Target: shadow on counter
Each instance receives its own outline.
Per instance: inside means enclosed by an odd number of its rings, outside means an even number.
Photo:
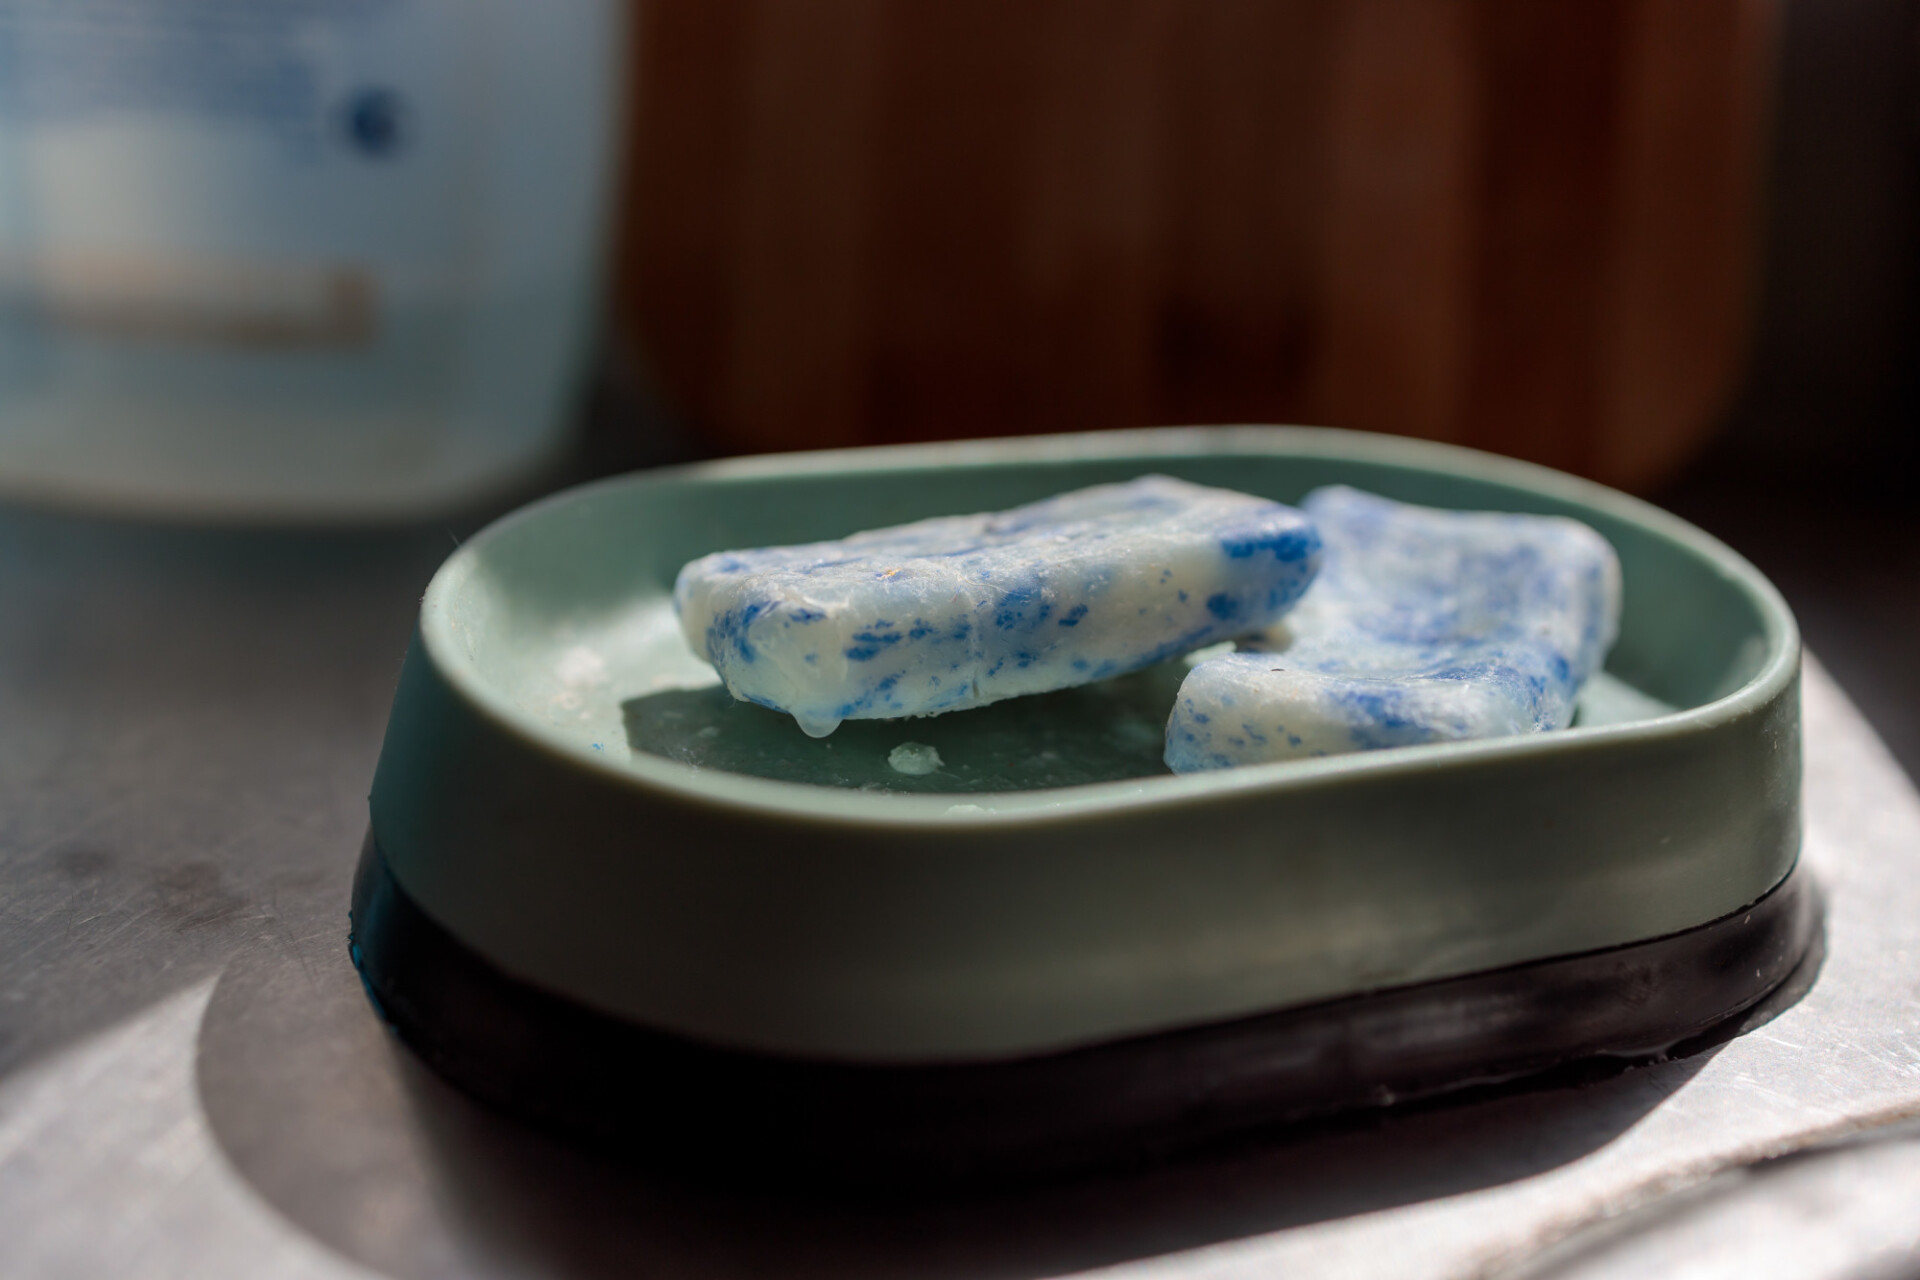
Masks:
[[[1819,939],[1788,983],[1738,1023],[1687,1047],[1693,1056],[1644,1067],[1587,1064],[1514,1085],[1473,1090],[1442,1101],[1259,1132],[1166,1162],[1013,1188],[944,1192],[837,1193],[823,1187],[743,1189],[679,1176],[578,1148],[499,1116],[443,1082],[389,1035],[365,999],[337,936],[304,955],[263,951],[227,970],[209,1006],[200,1035],[197,1084],[212,1131],[233,1165],[265,1200],[326,1246],[395,1278],[545,1274],[589,1278],[637,1274],[1034,1277],[1148,1257],[1499,1185],[1564,1165],[1606,1145],[1691,1080],[1725,1039],[1784,1012],[1812,985],[1822,957]]]

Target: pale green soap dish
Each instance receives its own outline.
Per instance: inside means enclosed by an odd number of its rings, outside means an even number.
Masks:
[[[1639,501],[1559,473],[1445,446],[1321,429],[1215,428],[1141,431],[748,459],[624,477],[563,493],[502,519],[454,553],[427,590],[372,792],[371,875],[489,972],[574,1011],[731,1059],[912,1068],[1046,1060],[1403,991],[1689,934],[1768,898],[1793,868],[1799,845],[1798,637],[1790,611],[1756,570],[1709,536]],[[817,540],[932,515],[995,509],[1154,471],[1288,501],[1335,481],[1424,505],[1573,515],[1611,539],[1624,567],[1625,599],[1620,642],[1569,731],[1504,740],[1429,746],[1176,777],[1159,760],[1180,663],[1098,686],[919,721],[848,723],[827,740],[807,739],[788,717],[730,700],[680,637],[670,598],[676,570],[717,549]],[[435,996],[405,993],[408,960],[388,948],[363,968],[404,1033],[423,1043]],[[1645,1022],[1546,1056],[1651,1047],[1680,1025]],[[1799,957],[1792,939],[1763,975],[1720,1004],[1751,1004]],[[374,889],[362,888],[355,940],[366,944]],[[1510,1074],[1534,1058],[1492,1055],[1480,1064]]]

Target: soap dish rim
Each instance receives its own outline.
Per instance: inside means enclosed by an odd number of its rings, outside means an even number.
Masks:
[[[705,462],[609,477],[558,491],[495,520],[455,550],[435,573],[422,598],[416,637],[442,678],[475,709],[522,746],[646,796],[666,792],[679,801],[806,821],[912,828],[1067,820],[1087,812],[1196,803],[1250,790],[1279,792],[1482,763],[1547,753],[1607,752],[1623,741],[1704,733],[1762,709],[1798,677],[1801,649],[1797,620],[1777,588],[1740,553],[1693,524],[1621,491],[1539,465],[1455,445],[1335,428],[1288,426],[1213,426],[1138,429],[762,455]],[[1681,544],[1717,569],[1755,604],[1769,652],[1757,671],[1738,687],[1711,701],[1630,722],[1490,739],[1409,745],[1366,752],[1032,790],[904,794],[855,790],[734,773],[637,752],[624,759],[593,751],[519,710],[475,669],[458,642],[450,605],[492,541],[569,503],[630,489],[711,481],[782,480],[812,474],[976,467],[1051,461],[1096,461],[1237,454],[1280,454],[1377,463],[1502,484],[1605,512]]]

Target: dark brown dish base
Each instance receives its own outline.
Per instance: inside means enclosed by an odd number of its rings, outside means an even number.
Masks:
[[[350,940],[353,960],[383,1018],[437,1073],[503,1110],[651,1161],[699,1165],[738,1174],[873,1181],[1018,1178],[1088,1167],[1186,1148],[1236,1131],[1530,1075],[1586,1058],[1655,1058],[1716,1028],[1760,1001],[1794,971],[1818,930],[1818,896],[1800,870],[1744,909],[1672,936],[1020,1059],[964,1064],[876,1065],[774,1056],[712,1046],[608,1016],[508,976],[432,920],[402,889],[369,836],[354,883]]]

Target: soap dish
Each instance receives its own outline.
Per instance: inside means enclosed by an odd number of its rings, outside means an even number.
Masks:
[[[1749,1008],[1795,968],[1816,926],[1813,892],[1793,872],[1800,844],[1798,632],[1780,596],[1750,565],[1707,535],[1635,499],[1555,472],[1447,446],[1314,428],[1189,428],[906,447],[737,460],[617,478],[556,495],[501,520],[457,550],[429,585],[387,729],[353,906],[353,956],[386,1018],[433,1066],[484,1098],[607,1142],[743,1167],[887,1177],[1048,1170],[1177,1146],[1243,1127],[1512,1077],[1592,1055],[1656,1055]],[[1567,731],[1172,776],[1159,761],[1160,735],[1184,666],[1176,663],[1102,685],[923,720],[851,723],[816,741],[783,715],[730,700],[677,632],[670,587],[683,562],[718,549],[817,540],[923,517],[996,509],[1152,471],[1286,501],[1335,482],[1426,505],[1572,515],[1600,530],[1620,553],[1625,585],[1620,641]]]

